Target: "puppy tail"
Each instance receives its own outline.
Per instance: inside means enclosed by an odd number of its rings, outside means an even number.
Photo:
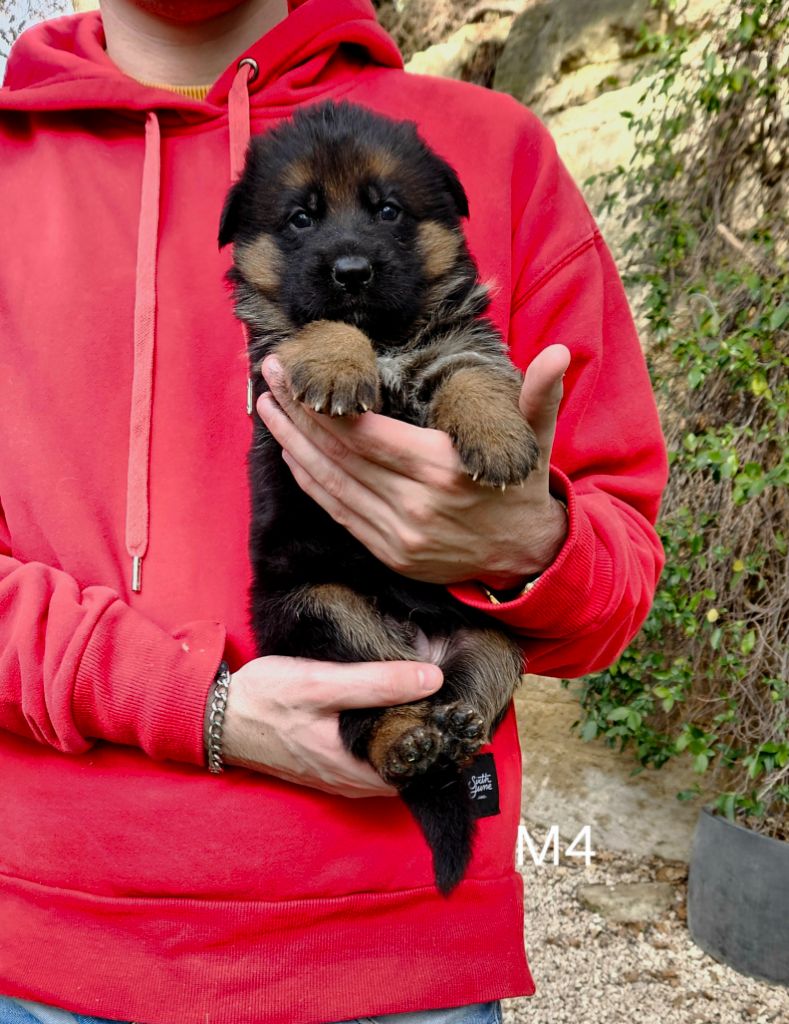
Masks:
[[[471,858],[475,826],[467,785],[455,763],[434,766],[424,774],[409,782],[400,790],[401,796],[419,825],[432,852],[436,885],[443,895],[449,895],[463,877]]]

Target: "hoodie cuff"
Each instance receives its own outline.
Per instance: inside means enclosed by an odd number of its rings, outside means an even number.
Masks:
[[[475,581],[469,581],[449,587],[451,594],[465,605],[485,612],[494,619],[514,630],[534,637],[559,639],[573,634],[597,617],[609,602],[613,575],[613,565],[607,550],[598,544],[591,522],[578,501],[571,483],[564,473],[552,466],[550,474],[550,492],[565,504],[568,517],[568,532],[564,543],[553,563],[521,593],[511,600],[495,604],[489,598],[484,587]]]
[[[221,623],[202,621],[188,624],[174,634],[169,634],[119,600],[108,607],[93,631],[78,668],[73,696],[73,717],[82,736],[142,748],[151,758],[173,760],[199,765],[205,765],[203,738],[204,718],[208,693],[223,656],[226,633]]]

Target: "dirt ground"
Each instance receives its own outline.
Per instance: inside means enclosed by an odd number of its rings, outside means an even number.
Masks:
[[[655,858],[645,861],[597,849],[587,868],[582,860],[561,856],[557,867],[549,862],[536,866],[527,850],[521,872],[524,876],[526,913],[525,946],[538,991],[533,998],[506,1001],[504,1024],[789,1024],[789,989],[749,979],[718,963],[693,944],[686,929],[686,870],[683,864]],[[675,890],[674,905],[651,923],[618,924],[586,908],[578,898],[578,889],[588,883],[668,881]],[[544,827],[524,823],[540,847],[547,831]]]

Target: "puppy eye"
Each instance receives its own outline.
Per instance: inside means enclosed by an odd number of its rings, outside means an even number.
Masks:
[[[313,220],[311,216],[303,210],[297,210],[289,219],[289,223],[298,229],[303,229],[311,227],[313,224]]]
[[[385,203],[378,209],[378,214],[381,220],[388,221],[394,221],[398,219],[401,212],[400,208],[392,203]]]

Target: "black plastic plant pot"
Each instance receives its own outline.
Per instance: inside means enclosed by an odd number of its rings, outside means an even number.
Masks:
[[[695,834],[689,874],[688,907],[688,925],[692,939],[704,951],[739,972],[761,980],[789,986],[789,842],[773,839],[747,829],[703,808]]]

